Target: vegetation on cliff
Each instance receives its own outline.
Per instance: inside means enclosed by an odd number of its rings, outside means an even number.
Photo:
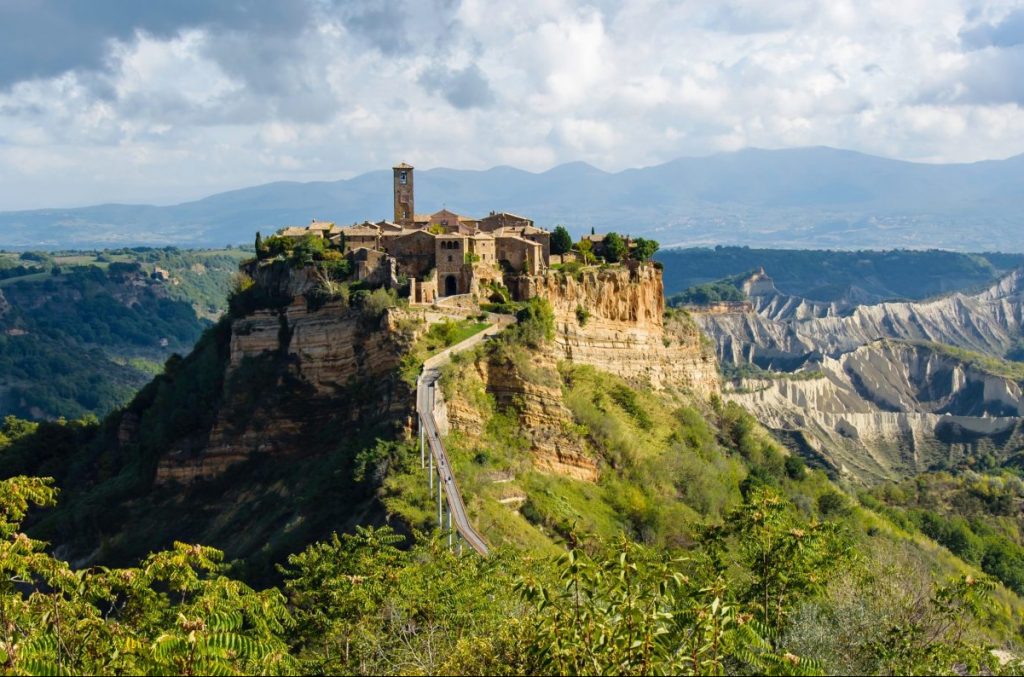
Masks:
[[[746,297],[741,288],[742,283],[751,273],[745,273],[740,275],[728,277],[717,281],[696,285],[687,289],[680,293],[669,296],[668,304],[672,306],[699,305],[709,305],[719,303],[732,303],[745,301]]]
[[[0,660],[11,673],[361,673],[613,674],[1000,672],[1021,670],[1019,663],[1000,664],[991,647],[1019,652],[1021,598],[979,571],[990,571],[1012,587],[1015,582],[979,557],[956,557],[945,532],[869,497],[855,502],[819,471],[810,470],[737,405],[672,387],[660,392],[583,364],[557,361],[550,347],[560,322],[579,320],[577,299],[565,310],[539,298],[515,306],[519,322],[496,339],[454,358],[441,383],[455,427],[445,442],[474,523],[496,547],[493,557],[460,556],[446,547],[447,534],[423,535],[438,518],[414,438],[405,424],[412,397],[398,350],[426,355],[475,330],[472,321],[404,332],[388,311],[398,301],[391,292],[350,287],[320,304],[282,294],[271,262],[264,262],[266,278],[239,280],[231,316],[208,331],[187,358],[173,357],[129,405],[103,420],[33,425],[9,419],[0,431],[0,478],[0,520],[0,567],[9,572],[0,611],[17,621],[0,629]],[[206,457],[216,435],[246,449],[218,474],[185,487],[155,481],[161,469],[188,472]],[[330,341],[304,340],[302,331],[335,338],[342,329],[353,350],[349,381],[328,384],[301,371],[307,358],[318,372],[328,369]],[[86,563],[120,567],[72,569],[31,538],[49,539]],[[408,339],[370,357],[380,334]],[[22,477],[52,475],[64,496],[55,509],[49,482]],[[289,441],[282,453],[265,451],[281,435]],[[380,370],[360,371],[359,365],[387,358]],[[47,508],[27,516],[29,502]]]

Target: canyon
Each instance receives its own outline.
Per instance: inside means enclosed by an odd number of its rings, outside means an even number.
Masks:
[[[719,358],[728,365],[752,365],[769,371],[735,380],[724,395],[751,410],[762,423],[832,472],[858,483],[895,479],[938,467],[950,467],[984,456],[1004,457],[1021,447],[1021,385],[1011,366],[1001,370],[999,358],[1019,341],[1024,313],[1024,273],[1017,270],[977,293],[955,293],[922,302],[894,302],[852,306],[812,301],[780,293],[762,270],[743,285],[751,306],[736,312],[693,313],[696,321],[714,342]]]

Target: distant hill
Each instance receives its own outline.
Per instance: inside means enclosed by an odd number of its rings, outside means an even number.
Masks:
[[[1024,251],[1024,156],[969,164],[932,165],[898,161],[824,147],[781,150],[746,150],[698,158],[682,158],[658,166],[607,173],[584,163],[569,163],[538,174],[507,167],[478,171],[435,169],[417,171],[417,211],[431,211],[443,207],[478,216],[493,209],[525,213],[544,226],[563,222],[577,235],[594,228],[655,237],[664,245],[741,244],[767,247],[866,248],[942,248],[965,251]],[[284,225],[308,223],[313,217],[345,223],[391,216],[390,171],[375,171],[344,181],[303,183],[278,182],[219,194],[174,206],[112,205],[0,213],[0,247],[84,247],[146,244],[204,246],[249,242],[256,230],[271,231]]]
[[[188,251],[142,248],[96,252],[60,252],[57,256],[0,254],[0,418],[9,414],[35,419],[76,418],[90,413],[101,417],[126,402],[161,369],[172,352],[187,353],[205,328],[224,311],[232,277],[245,252],[238,250]]]
[[[678,296],[686,290],[727,278],[742,277],[762,266],[768,271],[778,289],[785,294],[820,302],[853,305],[891,300],[919,300],[951,292],[981,289],[1016,268],[1024,266],[1024,254],[962,253],[929,250],[839,251],[767,249],[734,246],[664,249],[655,256],[664,266],[664,286],[669,302],[686,302]]]

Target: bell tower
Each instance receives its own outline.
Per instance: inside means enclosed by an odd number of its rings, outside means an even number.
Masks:
[[[404,163],[393,167],[394,211],[394,222],[406,228],[414,226],[414,201],[413,166]]]

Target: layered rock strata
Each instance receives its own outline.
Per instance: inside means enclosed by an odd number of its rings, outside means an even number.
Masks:
[[[399,329],[400,313],[388,312],[378,322],[340,304],[328,304],[313,313],[301,299],[279,310],[261,310],[233,322],[224,398],[213,428],[204,436],[184,440],[158,463],[156,483],[174,481],[185,483],[222,474],[231,465],[250,459],[254,454],[301,455],[318,452],[318,432],[327,426],[356,428],[364,422],[407,418],[411,397],[408,386],[395,377],[397,369],[412,337]]]
[[[844,308],[775,293],[751,297],[755,307],[752,312],[696,315],[697,321],[715,342],[719,359],[736,363],[750,362],[778,368],[787,368],[822,355],[836,356],[881,338],[931,341],[1002,356],[1021,335],[1024,324],[1024,272],[1016,271],[978,294],[957,293],[929,301],[884,303]]]
[[[1018,435],[1024,403],[1020,385],[1012,380],[988,373],[927,347],[881,340],[835,358],[823,358],[818,379],[796,376],[743,381],[740,391],[728,392],[724,396],[745,406],[766,426],[794,438],[825,465],[841,473],[865,482],[894,479],[928,469],[935,464],[954,464],[972,454],[1010,449],[1022,442]]]
[[[652,265],[631,264],[627,267],[584,270],[578,278],[555,270],[536,277],[534,292],[550,301],[556,316],[556,345],[559,357],[578,363],[587,364],[628,379],[643,382],[656,389],[676,388],[688,390],[705,397],[719,391],[720,386],[716,359],[712,351],[701,339],[700,331],[682,316],[665,323],[664,291],[660,269]]]

